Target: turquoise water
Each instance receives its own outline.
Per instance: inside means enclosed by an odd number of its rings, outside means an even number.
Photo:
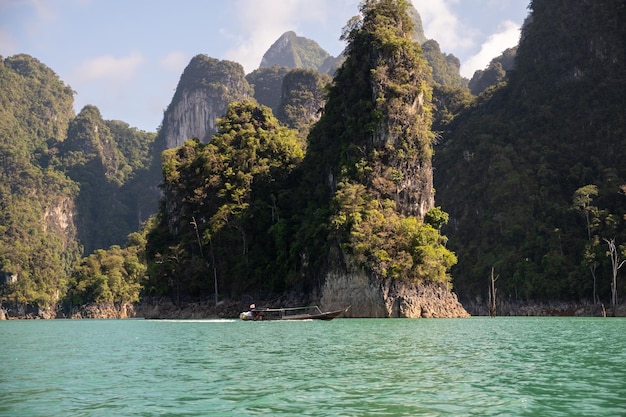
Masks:
[[[0,322],[0,416],[405,416],[626,416],[626,319],[578,318],[503,318],[458,319],[337,319],[330,322],[299,322],[95,320],[16,321]]]

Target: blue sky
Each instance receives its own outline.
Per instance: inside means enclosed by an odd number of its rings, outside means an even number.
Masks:
[[[264,53],[280,35],[289,30],[316,41],[332,55],[337,56],[345,46],[339,39],[342,29],[350,18],[358,13],[359,0],[14,0],[0,0],[0,55],[6,57],[23,52],[35,57],[53,70],[75,91],[75,108],[77,113],[87,103],[97,106],[105,119],[122,120],[142,130],[156,131],[162,120],[163,112],[169,104],[181,74],[192,57],[198,54],[240,62],[248,74],[257,68]],[[456,55],[462,62],[461,74],[470,78],[474,71],[483,68],[506,48],[517,44],[520,28],[528,12],[529,0],[412,0],[422,18],[426,36],[439,42],[442,51]]]

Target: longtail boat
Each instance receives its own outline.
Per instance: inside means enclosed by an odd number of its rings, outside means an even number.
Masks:
[[[245,321],[274,320],[323,320],[328,321],[334,319],[344,312],[348,311],[349,307],[339,310],[323,312],[318,306],[293,307],[287,308],[264,308],[258,309],[252,304],[249,311],[240,313],[240,319]]]

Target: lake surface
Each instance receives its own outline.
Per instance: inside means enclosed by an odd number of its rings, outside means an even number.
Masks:
[[[0,416],[438,416],[626,416],[626,318],[504,318],[459,319],[337,319],[330,322],[244,322],[237,320],[194,321],[102,320],[0,321]]]

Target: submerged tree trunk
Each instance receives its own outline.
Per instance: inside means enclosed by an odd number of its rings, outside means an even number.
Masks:
[[[495,317],[497,314],[496,293],[497,291],[495,287],[495,282],[499,276],[494,276],[494,269],[492,266],[491,271],[490,282],[488,306],[488,312],[490,317]]]

